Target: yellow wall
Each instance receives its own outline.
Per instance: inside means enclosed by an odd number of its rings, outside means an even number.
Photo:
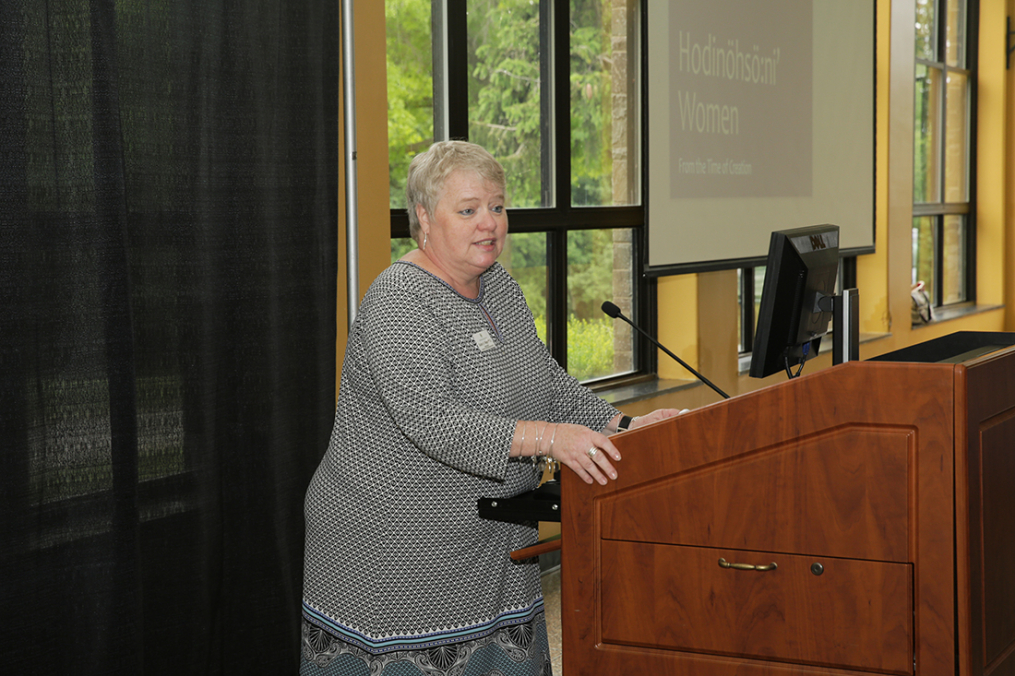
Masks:
[[[1006,188],[1012,175],[1013,151],[1012,71],[1005,70],[1005,17],[1012,13],[1013,0],[980,2],[977,139],[977,302],[985,311],[913,329],[910,319],[911,239],[913,184],[914,0],[878,0],[878,19],[876,181],[876,252],[857,259],[857,284],[860,294],[862,333],[885,335],[861,345],[861,358],[867,358],[957,331],[1015,331],[1015,307],[999,307],[1015,294],[1015,240],[1013,233],[1013,196]],[[728,287],[730,274],[689,275],[686,280],[661,280],[658,289],[659,308],[668,308],[660,317],[659,334],[662,343],[679,347],[685,360],[695,354],[705,374],[715,381],[705,364],[719,372],[736,362],[736,344],[714,338],[729,332],[729,302],[715,303],[717,286]],[[687,407],[719,400],[719,396],[702,386],[625,406],[627,413],[640,414],[661,406]],[[726,392],[734,395],[781,381],[786,376],[773,376],[762,381],[739,376]],[[660,352],[660,373],[679,378],[690,377],[677,366],[664,366],[670,359]],[[830,356],[824,355],[806,364],[807,373],[831,366]],[[697,303],[680,300],[696,292]],[[677,317],[671,309],[682,306]]]
[[[356,79],[356,105],[357,191],[359,266],[358,284],[360,299],[373,280],[390,263],[390,225],[388,155],[384,3],[376,0],[356,0],[354,8],[354,63]],[[337,349],[336,397],[348,331],[347,291],[345,183],[344,102],[344,93],[340,95],[339,194],[339,262],[337,312]]]
[[[1015,180],[1015,68],[1004,71],[1003,79],[1005,84],[1004,99],[1004,108],[1006,112],[1005,125],[1006,134],[1002,145],[1006,150],[1004,161],[1006,176],[1003,185],[1009,185],[1011,180]],[[1006,299],[1015,299],[1015,190],[1005,190],[1005,226],[1004,231],[1007,235],[1004,250],[1004,282],[1002,286]],[[1005,325],[1010,331],[1015,325],[1015,303],[1007,303],[1005,310]],[[997,5],[1003,5],[1004,15],[1008,17],[1015,15],[1015,0],[1007,0]],[[1006,25],[998,17],[996,26]],[[998,46],[992,40],[993,49],[997,50]]]

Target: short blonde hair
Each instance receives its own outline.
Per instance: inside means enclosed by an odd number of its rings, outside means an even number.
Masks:
[[[454,171],[469,171],[505,190],[505,175],[502,166],[484,147],[464,141],[451,140],[436,142],[427,150],[415,157],[409,165],[406,192],[406,201],[411,237],[419,243],[421,230],[416,211],[417,205],[422,207],[428,215],[432,215],[443,193],[445,182]]]

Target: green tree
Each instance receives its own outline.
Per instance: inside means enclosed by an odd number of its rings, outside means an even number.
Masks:
[[[510,204],[515,207],[550,206],[542,203],[541,138],[542,131],[539,35],[539,3],[528,0],[473,0],[469,5],[469,71],[470,140],[485,146],[502,162],[507,172]],[[572,173],[572,203],[582,205],[606,205],[612,202],[611,186],[612,168],[610,149],[612,109],[610,34],[611,0],[572,0],[570,4],[570,138]]]
[[[408,166],[412,158],[433,143],[433,93],[430,3],[425,0],[385,0],[386,22],[386,55],[388,90],[388,132],[389,136],[390,200],[391,208],[405,208],[405,185]]]
[[[571,0],[570,72],[570,89],[572,204],[599,206],[612,204],[612,161],[610,144],[612,136],[612,93],[610,39],[611,0]]]
[[[569,237],[568,254],[569,259],[568,276],[568,292],[569,312],[580,319],[599,319],[602,315],[600,308],[603,301],[613,296],[613,239],[611,230],[586,230],[571,233]]]
[[[509,205],[516,207],[543,206],[541,195],[541,149],[539,19],[539,3],[524,0],[473,0],[469,5],[468,37],[469,49],[469,98],[470,140],[486,147],[503,165],[506,171]]]

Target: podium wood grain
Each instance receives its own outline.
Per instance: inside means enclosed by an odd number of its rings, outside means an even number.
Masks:
[[[640,674],[695,676],[768,676],[890,673],[926,676],[1015,674],[1015,586],[1006,566],[1015,560],[1015,350],[1010,349],[963,364],[850,363],[763,389],[614,437],[624,459],[617,464],[620,479],[605,486],[589,486],[564,473],[562,488],[562,610],[564,671],[567,675]],[[720,569],[718,559],[751,563],[778,562],[775,571]]]

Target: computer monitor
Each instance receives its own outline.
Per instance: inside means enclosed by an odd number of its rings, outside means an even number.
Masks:
[[[839,261],[839,227],[834,225],[818,225],[772,232],[766,266],[766,274],[757,321],[757,328],[752,354],[750,377],[763,378],[783,370],[792,378],[799,374],[805,362],[816,355],[822,337],[827,333],[832,314],[831,299],[834,295]],[[791,369],[799,365],[795,375]]]

